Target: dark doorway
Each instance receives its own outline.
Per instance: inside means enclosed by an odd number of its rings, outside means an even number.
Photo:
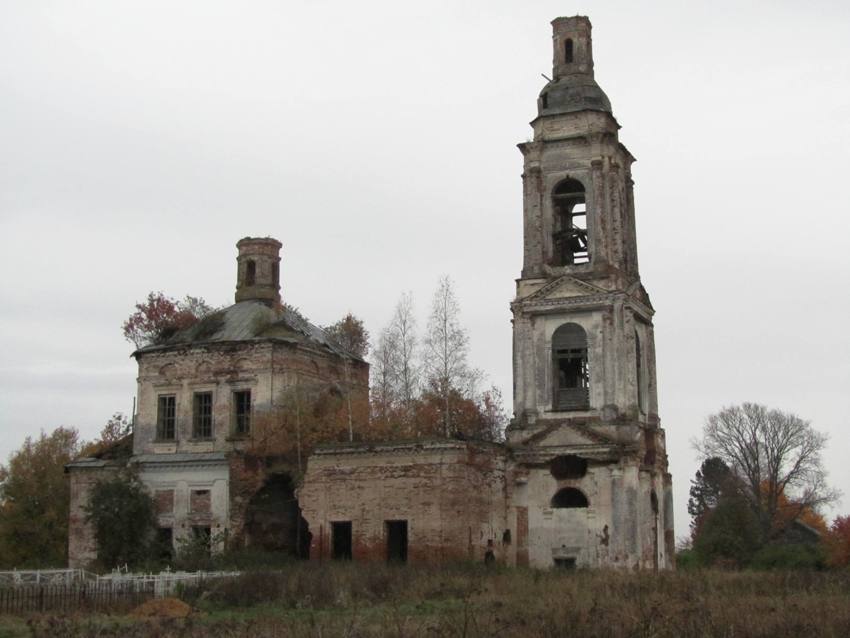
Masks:
[[[246,519],[245,528],[248,545],[268,551],[280,551],[299,558],[309,558],[310,534],[306,521],[301,515],[301,510],[295,496],[293,481],[288,473],[271,474],[261,489],[252,496],[246,509]]]
[[[193,542],[198,549],[203,551],[208,557],[211,553],[211,526],[193,526],[192,529]]]
[[[405,520],[397,520],[395,521],[386,521],[387,547],[387,558],[389,562],[394,562],[403,563],[407,562],[408,548],[408,522]]]
[[[352,523],[348,521],[331,522],[332,542],[332,558],[335,560],[352,560]]]
[[[171,527],[161,527],[157,529],[157,551],[159,559],[163,561],[168,562],[173,559],[173,531]]]

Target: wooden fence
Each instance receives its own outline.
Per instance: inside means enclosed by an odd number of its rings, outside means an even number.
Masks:
[[[128,611],[155,596],[153,584],[148,587],[131,586],[125,587],[116,587],[115,583],[103,581],[67,584],[27,584],[14,587],[0,587],[0,614],[24,614],[36,612],[110,611]]]

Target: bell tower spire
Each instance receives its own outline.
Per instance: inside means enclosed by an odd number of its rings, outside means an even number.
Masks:
[[[656,513],[653,532],[645,532],[657,545],[645,554],[662,566],[672,560],[672,499],[663,434],[658,417],[653,319],[654,311],[640,279],[637,257],[631,154],[619,140],[619,127],[609,100],[594,78],[591,25],[587,16],[559,17],[552,22],[553,76],[539,94],[532,141],[518,144],[523,156],[523,266],[512,305],[514,348],[514,418],[507,431],[508,441],[533,463],[576,455],[609,464],[643,489],[648,513],[639,525],[653,525],[651,511]],[[626,555],[635,544],[636,529],[611,522],[611,547],[620,546]],[[620,486],[612,484],[611,503],[625,498]],[[658,495],[669,500],[669,510],[658,516]]]

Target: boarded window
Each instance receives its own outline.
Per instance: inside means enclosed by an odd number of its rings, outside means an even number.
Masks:
[[[337,521],[331,523],[332,539],[332,558],[336,560],[352,560],[352,525],[351,521]]]
[[[155,507],[157,515],[167,515],[173,513],[174,505],[174,490],[169,489],[155,490]]]
[[[211,513],[211,494],[210,490],[192,490],[190,494],[190,512],[193,514],[202,514],[206,515]]]
[[[586,333],[582,327],[574,323],[566,323],[557,328],[552,337],[552,346],[554,390],[553,405],[555,410],[563,411],[587,409],[589,405],[589,373],[587,339]]]
[[[587,508],[589,505],[587,497],[579,490],[575,488],[563,488],[554,495],[551,502],[551,507],[556,508]]]
[[[203,439],[212,438],[213,434],[212,419],[212,401],[213,397],[211,392],[199,392],[194,394],[193,405],[193,437]]]
[[[174,440],[176,433],[176,397],[173,395],[163,395],[158,397],[157,426],[157,440]]]
[[[575,179],[565,179],[557,185],[553,193],[552,202],[554,227],[553,234],[553,259],[554,265],[561,266],[585,263],[589,262],[590,258],[588,247],[587,212],[584,186]]]
[[[233,393],[233,430],[235,434],[242,435],[250,432],[251,422],[251,390],[242,390]]]

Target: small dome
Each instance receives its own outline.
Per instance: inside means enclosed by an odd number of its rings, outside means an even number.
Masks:
[[[608,97],[590,75],[571,75],[549,82],[541,92],[538,102],[538,115],[543,116],[590,110],[612,113],[611,105]]]

